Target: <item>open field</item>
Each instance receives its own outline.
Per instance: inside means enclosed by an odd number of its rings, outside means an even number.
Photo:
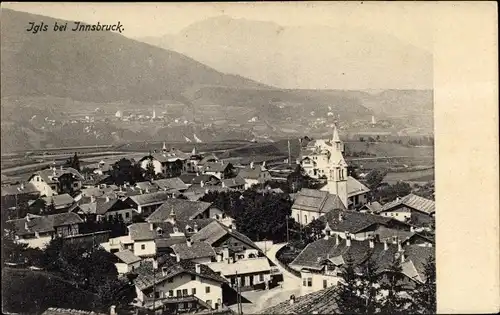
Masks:
[[[410,181],[421,182],[430,181],[434,180],[434,168],[425,170],[418,171],[406,172],[388,173],[383,181],[388,183],[393,184],[399,181]]]

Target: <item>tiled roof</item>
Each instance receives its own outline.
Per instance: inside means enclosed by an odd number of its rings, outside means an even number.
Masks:
[[[305,211],[311,211],[321,213],[325,213],[333,209],[345,209],[345,207],[340,199],[337,195],[332,195],[325,191],[316,190],[303,188],[295,195],[295,199],[291,209],[295,209]]]
[[[152,183],[148,181],[144,181],[142,182],[137,182],[135,185],[136,188],[146,191],[147,190],[150,192],[154,192],[159,190],[159,187],[153,183]]]
[[[180,178],[176,177],[175,178],[171,178],[158,180],[153,181],[153,183],[159,187],[160,189],[167,190],[174,190],[181,191],[187,189],[188,187]]]
[[[129,234],[131,239],[135,241],[152,240],[154,240],[157,236],[156,230],[151,228],[150,224],[142,222],[143,223],[135,223],[128,226]]]
[[[185,196],[190,200],[198,200],[202,198],[207,192],[214,191],[220,192],[225,191],[227,191],[231,188],[223,187],[220,185],[205,185],[202,187],[199,185],[194,184],[196,185],[191,185],[187,190],[182,193]]]
[[[345,210],[334,209],[329,212],[325,215],[318,219],[324,221],[322,222],[327,222],[332,231],[343,232],[355,233],[359,232],[368,227],[374,224],[387,225],[394,219],[386,217],[353,211]]]
[[[195,275],[221,283],[227,283],[227,280],[220,276],[207,266],[203,264],[198,264],[200,268],[200,272],[196,273],[196,264],[189,260],[182,260],[177,262],[166,254],[166,262],[163,263],[166,268],[164,273],[160,267],[153,276],[153,272],[146,272],[143,268],[139,269],[139,275],[134,281],[137,288],[141,291],[152,287],[154,283],[158,284],[177,275],[185,273]]]
[[[133,196],[128,197],[137,204],[140,205],[147,205],[149,204],[163,202],[169,199],[170,193],[162,191],[146,194],[140,194]]]
[[[19,185],[12,185],[1,187],[1,196],[15,195],[28,194],[39,194],[39,191],[38,191],[33,183],[25,183],[27,184]]]
[[[224,172],[230,165],[230,163],[218,162],[208,162],[204,164],[202,170],[205,172]]]
[[[170,214],[173,208],[177,220],[185,221],[192,219],[196,216],[208,209],[211,205],[211,203],[204,202],[198,201],[194,201],[179,199],[172,198],[168,199],[145,220],[148,222],[163,222],[170,218]]]
[[[366,186],[351,176],[349,176],[347,180],[347,189],[348,195],[349,197],[357,195],[371,191]]]
[[[89,186],[93,186],[101,183],[106,181],[109,177],[110,179],[110,175],[106,174],[101,175],[97,174],[93,174],[88,177],[89,178],[84,179],[82,183],[85,185]]]
[[[198,161],[198,165],[203,165],[207,163],[210,163],[214,161],[218,161],[219,160],[215,155],[211,154],[202,158],[202,159],[199,163]]]
[[[245,180],[241,177],[238,175],[237,177],[222,180],[222,186],[225,187],[231,188],[234,187],[241,186],[245,185]]]
[[[234,275],[237,273],[242,275],[244,274],[265,272],[270,270],[271,268],[267,257],[257,257],[259,258],[246,259],[238,260],[232,263],[228,263],[227,261],[216,262],[212,262],[207,265],[216,272],[221,272],[222,275],[227,276]]]
[[[54,195],[50,197],[44,197],[40,199],[43,199],[46,203],[46,205],[50,205],[52,202],[53,201],[56,207],[60,206],[64,206],[72,203],[75,202],[73,198],[68,194],[63,194],[59,195]]]
[[[202,182],[205,184],[210,185],[216,185],[220,183],[220,179],[213,175],[205,174],[201,174],[196,176],[192,179],[191,184],[198,185]]]
[[[132,264],[141,261],[141,258],[138,257],[134,255],[132,251],[128,250],[123,250],[125,251],[120,251],[113,254],[118,257],[120,260],[126,264]]]
[[[424,282],[426,281],[425,272],[425,265],[430,257],[435,257],[435,247],[427,247],[415,245],[409,245],[404,247],[405,262],[402,267],[403,267],[403,273],[407,274],[412,279],[411,273],[407,270],[405,273],[405,264],[411,262],[415,269],[419,281]]]
[[[398,206],[403,205],[428,214],[433,214],[435,211],[435,201],[431,200],[412,194],[410,194],[402,198],[397,199],[384,205],[380,211],[382,212],[389,211]]]
[[[97,313],[93,311],[78,310],[72,309],[67,309],[51,307],[45,311],[40,315],[107,315],[104,313]]]
[[[169,162],[174,162],[178,160],[185,160],[189,158],[189,154],[187,154],[181,151],[177,150],[171,150],[164,153],[154,153],[150,155],[144,157],[140,160],[148,159],[152,157],[162,163]]]
[[[332,287],[304,295],[296,298],[293,304],[288,300],[260,311],[259,314],[342,314],[339,309],[338,305],[339,297],[335,286]]]
[[[261,168],[261,166],[255,166],[253,169],[249,167],[243,168],[239,170],[238,176],[239,176],[245,179],[259,179],[262,172],[264,172]]]
[[[45,169],[34,173],[33,175],[37,174],[47,183],[51,183],[55,182],[51,178],[55,177],[59,178],[61,175],[69,173],[70,174],[74,175],[77,179],[82,180],[84,180],[84,178],[76,169],[68,167],[69,168],[59,169]]]
[[[249,238],[243,234],[239,232],[232,228],[232,232],[228,227],[217,221],[214,221],[209,224],[200,230],[200,231],[191,237],[194,242],[202,241],[206,242],[211,245],[212,245],[220,239],[227,234],[229,234],[235,238],[248,245],[248,246],[261,251],[259,247]]]
[[[377,212],[381,210],[382,209],[382,205],[379,202],[375,201],[376,202],[370,202],[364,205],[362,208],[365,208],[372,212]]]
[[[83,223],[83,220],[75,213],[62,213],[58,214],[43,216],[39,216],[29,215],[29,221],[27,221],[27,218],[12,220],[8,221],[13,227],[16,234],[20,236],[33,234],[36,232],[42,233],[45,232],[51,232],[55,231],[55,227],[59,226]],[[28,227],[28,230],[25,228]]]
[[[190,246],[185,241],[184,243],[180,243],[172,245],[171,247],[175,253],[180,255],[180,259],[186,260],[199,258],[211,257],[215,257],[215,252],[211,245],[205,242],[192,242]]]

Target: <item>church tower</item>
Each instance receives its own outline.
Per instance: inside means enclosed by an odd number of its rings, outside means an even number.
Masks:
[[[329,154],[327,176],[327,184],[320,190],[327,191],[331,194],[338,195],[340,199],[343,203],[347,210],[348,206],[347,177],[347,164],[344,159],[342,154],[344,147],[342,142],[339,137],[338,132],[336,125],[335,124],[331,141],[331,145],[329,149]]]

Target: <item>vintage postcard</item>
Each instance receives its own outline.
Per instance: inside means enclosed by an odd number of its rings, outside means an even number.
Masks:
[[[9,314],[411,314],[491,312],[499,311],[498,173],[498,97],[496,4],[491,2],[240,2],[236,3],[3,3],[1,13],[1,143],[2,313]]]

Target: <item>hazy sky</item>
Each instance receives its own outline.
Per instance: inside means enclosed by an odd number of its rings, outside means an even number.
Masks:
[[[185,27],[195,22],[219,15],[227,15],[234,18],[243,18],[251,20],[270,21],[283,25],[323,25],[337,27],[344,25],[352,27],[361,27],[393,35],[404,41],[431,52],[433,48],[432,34],[433,30],[432,12],[439,7],[439,3],[431,2],[398,2],[379,3],[369,2],[347,2],[283,3],[279,2],[267,3],[112,3],[2,3],[2,7],[63,19],[83,21],[89,23],[101,22],[106,24],[120,22],[124,25],[125,29],[123,35],[130,37],[159,36],[169,33],[176,33]]]

